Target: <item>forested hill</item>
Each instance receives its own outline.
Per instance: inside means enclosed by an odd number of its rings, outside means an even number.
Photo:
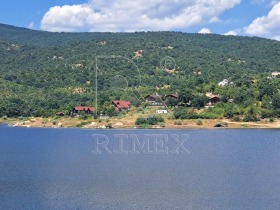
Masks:
[[[10,25],[0,24],[0,38],[12,41],[18,42],[23,44],[40,45],[44,46],[49,45],[60,45],[83,41],[91,40],[93,37],[92,33],[54,33],[42,31],[34,30],[23,28],[12,26]],[[95,36],[98,37],[97,33]]]
[[[141,75],[141,84],[143,91],[139,94],[145,94],[156,90],[155,87],[169,86],[169,92],[175,92],[184,84],[201,84],[205,85],[217,82],[225,78],[234,81],[244,78],[252,78],[262,73],[270,74],[271,71],[280,71],[280,42],[260,38],[256,38],[207,34],[192,34],[177,32],[147,32],[125,33],[55,33],[38,31],[0,24],[0,84],[1,88],[0,101],[0,115],[25,115],[50,113],[62,109],[69,109],[72,105],[93,103],[93,84],[95,80],[95,56],[115,56],[98,63],[104,72],[99,75],[99,89],[106,91],[106,87],[110,85],[111,79],[115,75],[121,75],[128,78],[129,86],[137,85],[138,76],[135,72],[136,65]],[[177,65],[163,65],[163,58],[172,57]],[[115,60],[116,56],[122,56],[133,61],[135,65],[123,59]],[[107,95],[108,100],[116,96]]]

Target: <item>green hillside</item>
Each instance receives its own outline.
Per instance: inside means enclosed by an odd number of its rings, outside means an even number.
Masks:
[[[224,79],[228,79],[234,82],[236,91],[223,93],[228,97],[234,98],[238,92],[237,90],[248,86],[247,81],[255,79],[260,80],[267,77],[274,71],[280,71],[280,42],[260,38],[256,38],[207,34],[190,34],[178,32],[147,32],[125,33],[56,33],[37,31],[0,24],[0,84],[1,88],[0,101],[0,115],[15,116],[45,116],[53,114],[57,111],[70,111],[73,106],[82,104],[89,105],[94,105],[95,82],[97,74],[99,101],[100,106],[106,101],[119,98],[137,101],[129,97],[133,93],[137,95],[138,99],[145,95],[156,91],[164,95],[173,92],[184,92],[184,90],[191,90],[193,96],[211,90],[222,94],[226,88],[217,88],[217,83]],[[258,100],[260,90],[255,83],[252,88],[253,93],[252,100]],[[165,63],[163,58],[174,58],[175,64]],[[120,90],[116,86],[123,87],[124,77],[128,83],[128,88]],[[278,83],[274,80],[274,91],[278,89]],[[96,75],[96,65],[99,67]]]

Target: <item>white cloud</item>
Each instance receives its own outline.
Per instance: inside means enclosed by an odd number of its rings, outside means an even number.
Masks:
[[[209,22],[210,23],[219,23],[223,21],[218,18],[219,17],[214,16],[216,17],[211,18]]]
[[[279,0],[251,0],[251,3],[254,4],[261,5],[265,4],[267,6],[273,6],[279,2]]]
[[[278,41],[280,41],[280,36],[276,36],[274,37],[271,38]]]
[[[235,36],[239,34],[235,31],[231,30],[231,31],[226,32],[228,33],[223,34],[229,36],[227,35],[231,35]]]
[[[31,22],[28,26],[28,28],[32,29],[34,26],[34,22]]]
[[[204,28],[202,28],[198,33],[204,34],[208,34],[212,33],[210,29]]]
[[[250,35],[262,36],[270,38],[277,37],[280,33],[280,2],[276,4],[275,4],[270,11],[267,16],[264,16],[256,18],[249,26],[244,28],[245,32],[246,33]]]
[[[88,18],[93,14],[95,14],[90,5],[84,4],[82,5],[66,5],[61,7],[57,6],[51,7],[47,13],[44,16],[41,22],[41,28],[50,31],[74,31],[79,28],[85,27],[85,23],[86,23]]]
[[[41,27],[43,30],[54,31],[76,31],[82,29],[92,31],[131,31],[164,30],[185,29],[200,23],[205,23],[211,20],[215,21],[219,20],[218,16],[226,10],[230,9],[239,4],[241,0],[190,0],[186,1],[174,0],[139,0],[135,1],[119,0],[91,0],[90,2],[78,5],[68,5],[51,7],[45,14],[41,22]]]

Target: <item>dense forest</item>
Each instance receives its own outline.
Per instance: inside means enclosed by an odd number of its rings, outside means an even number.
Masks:
[[[271,78],[271,73],[280,71],[280,42],[256,37],[227,36],[211,34],[192,34],[177,32],[146,32],[124,33],[56,33],[37,31],[0,24],[0,116],[14,117],[25,116],[50,116],[59,111],[70,113],[73,107],[79,105],[95,106],[96,101],[101,111],[106,111],[106,103],[116,99],[130,100],[134,106],[143,106],[144,96],[157,92],[163,96],[172,93],[179,93],[178,101],[169,101],[167,105],[171,107],[179,107],[174,110],[174,118],[198,118],[225,117],[238,119],[241,115],[246,121],[253,121],[262,118],[271,118],[280,116],[280,78]],[[221,99],[217,104],[198,116],[192,113],[190,108],[202,108],[208,103],[205,94],[208,92],[219,95]],[[226,78],[230,84],[221,87],[217,84]]]

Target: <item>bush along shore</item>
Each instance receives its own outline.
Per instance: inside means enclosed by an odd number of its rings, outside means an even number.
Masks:
[[[100,128],[104,129],[129,128],[159,128],[172,129],[211,128],[280,128],[280,120],[276,118],[266,118],[253,122],[248,122],[245,117],[246,116],[229,118],[223,117],[212,117],[215,115],[201,114],[201,110],[196,114],[192,111],[191,115],[190,113],[184,111],[181,107],[180,110],[172,113],[165,114],[143,114],[143,112],[138,112],[134,111],[121,115],[109,117],[105,119],[96,119],[92,116],[78,116],[74,117],[66,116],[42,117],[26,117],[12,118],[4,117],[0,118],[0,123],[5,123],[11,126],[18,127],[37,127],[60,128],[89,128],[96,129]]]

